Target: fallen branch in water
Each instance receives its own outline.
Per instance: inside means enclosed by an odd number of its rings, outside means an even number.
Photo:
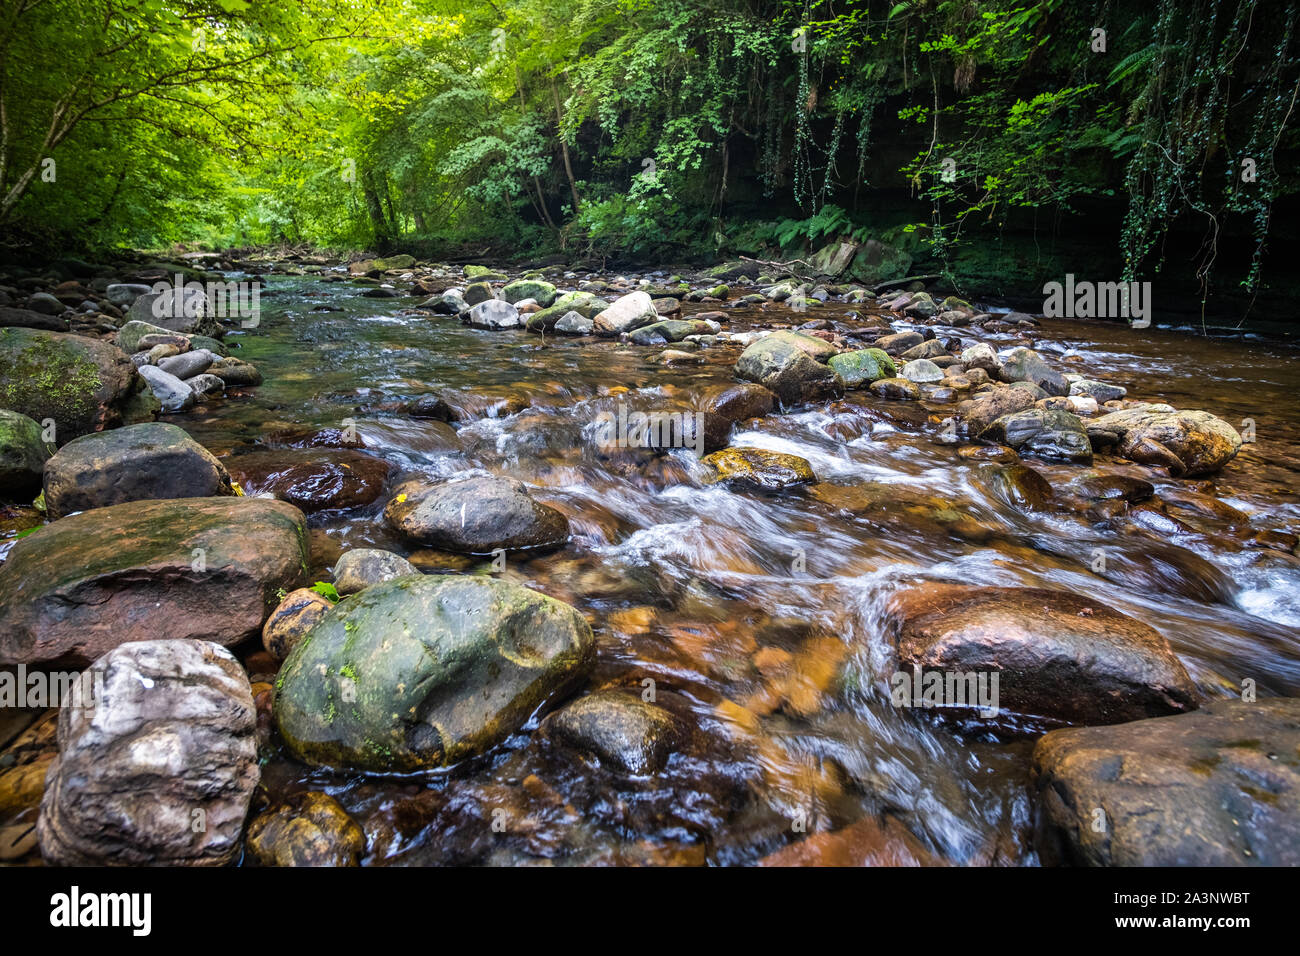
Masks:
[[[880,283],[872,287],[872,291],[878,293],[883,290],[896,286],[918,282],[929,283],[941,279],[942,275],[923,275],[906,277]]]

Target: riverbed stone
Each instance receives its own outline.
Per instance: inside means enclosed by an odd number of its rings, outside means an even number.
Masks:
[[[373,502],[382,494],[392,467],[386,460],[352,449],[307,448],[303,449],[266,449],[228,456],[221,461],[247,495],[269,493],[309,513],[325,510],[356,508]]]
[[[380,549],[355,548],[347,551],[339,558],[333,570],[335,587],[340,595],[348,595],[396,577],[420,573],[417,568],[400,555]]]
[[[489,329],[502,329],[517,328],[522,324],[519,312],[513,304],[502,300],[493,298],[482,301],[469,308],[467,321],[471,327]]]
[[[1028,390],[1008,387],[998,387],[959,405],[957,413],[965,419],[970,436],[977,436],[1000,417],[1030,408],[1034,405],[1035,398]]]
[[[735,371],[738,378],[760,384],[772,391],[785,403],[796,404],[834,395],[841,389],[834,370],[824,363],[837,352],[834,346],[817,337],[802,333],[782,330],[764,337],[748,346],[737,361]]]
[[[507,284],[502,290],[502,298],[508,303],[515,305],[527,299],[533,299],[541,308],[546,308],[552,305],[557,297],[557,288],[551,283],[536,279],[520,279]]]
[[[869,391],[877,397],[890,400],[920,401],[922,395],[920,387],[915,383],[905,378],[899,377],[890,377],[876,380],[868,386]]]
[[[584,316],[580,312],[569,310],[554,324],[554,332],[572,335],[591,335],[594,331],[594,320]]]
[[[172,413],[183,411],[190,408],[196,403],[197,397],[193,390],[181,380],[155,366],[142,364],[139,369],[139,373],[161,405],[162,411]]]
[[[607,336],[614,336],[656,323],[659,317],[650,296],[641,290],[620,297],[593,318],[596,334]]]
[[[1041,388],[1049,395],[1064,396],[1069,394],[1070,386],[1063,374],[1053,369],[1038,353],[1031,349],[1021,347],[1013,350],[1003,362],[998,370],[998,374],[1002,381],[1009,383],[1020,382],[1031,382]]]
[[[380,772],[421,770],[448,766],[491,749],[543,707],[562,697],[591,671],[596,645],[588,622],[573,607],[520,586],[479,574],[399,577],[344,599],[297,646],[279,673],[274,710],[276,725],[289,750],[305,763]]]
[[[1088,420],[1088,435],[1107,446],[1117,445],[1119,454],[1137,463],[1168,467],[1173,477],[1199,477],[1216,473],[1237,455],[1242,443],[1241,436],[1230,424],[1205,411],[1174,411],[1162,405],[1141,405]]]
[[[915,667],[924,672],[999,674],[999,722],[1016,715],[1070,724],[1109,724],[1194,710],[1199,696],[1188,674],[1162,635],[1148,626],[1094,600],[1069,592],[1037,588],[979,587],[931,581],[894,595],[887,604],[887,629],[895,644],[901,669],[909,675]]]
[[[815,483],[817,479],[808,461],[800,457],[757,448],[745,447],[733,447],[724,449],[704,457],[701,461],[715,470],[718,481],[749,488],[770,491],[798,485]]]
[[[226,332],[213,312],[205,291],[186,287],[177,301],[173,287],[162,293],[149,292],[136,298],[127,312],[127,320],[143,322],[171,331],[187,334],[198,334],[220,339]]]
[[[869,348],[839,353],[830,357],[827,364],[837,374],[844,388],[858,388],[866,386],[879,379],[896,377],[898,372],[889,354],[878,348]]]
[[[528,330],[540,332],[552,329],[558,321],[570,312],[576,312],[585,318],[594,320],[596,316],[608,308],[610,303],[593,293],[582,291],[575,291],[559,296],[552,305],[528,316],[526,326]]]
[[[0,569],[0,663],[45,663],[81,666],[130,639],[194,638],[231,646],[259,634],[267,614],[277,603],[277,590],[296,588],[307,567],[307,535],[304,515],[288,504],[267,499],[216,497],[125,502],[62,518],[17,541]]]
[[[644,701],[636,694],[618,690],[604,690],[581,698],[565,706],[554,714],[549,723],[552,735],[576,748],[595,755],[602,763],[624,772],[637,775],[658,774],[681,741],[683,732],[679,719],[663,707]]]
[[[51,865],[110,865],[224,866],[238,857],[244,823],[260,776],[256,750],[256,713],[247,674],[227,649],[205,640],[168,639],[124,643],[93,662],[85,686],[103,688],[91,706],[66,706],[60,710],[58,733],[59,757],[48,778],[36,829],[43,858]]]
[[[204,349],[197,349],[188,351],[161,360],[156,364],[159,369],[182,380],[182,381],[203,373],[217,360],[218,356]]]
[[[976,435],[979,439],[1009,446],[1021,454],[1028,454],[1042,459],[1084,463],[1092,462],[1093,451],[1089,436],[1078,416],[1065,411],[1030,408],[999,417]]]
[[[734,423],[770,414],[776,406],[777,399],[774,393],[763,386],[751,383],[734,383],[711,386],[701,394],[697,405],[700,410],[716,414]]]
[[[218,460],[180,428],[172,424],[151,422],[84,436],[67,443],[45,464],[43,484],[47,511],[50,519],[129,501],[156,499],[204,498],[233,494],[230,475]]]
[[[333,602],[317,591],[307,588],[299,588],[288,593],[267,619],[262,628],[262,642],[265,649],[275,660],[283,660],[306,634],[333,606]]]
[[[569,522],[559,510],[534,500],[522,482],[493,476],[480,476],[432,484],[416,479],[396,487],[384,510],[384,518],[390,526],[408,538],[429,546],[459,553],[486,554],[502,549],[509,551],[557,548],[569,539]]]
[[[1191,714],[1142,720],[1117,726],[1061,729],[1039,739],[1033,754],[1038,800],[1036,844],[1044,864],[1135,867],[1300,867],[1300,698],[1263,698],[1256,701],[1218,700]]]
[[[131,419],[136,392],[146,389],[128,355],[109,343],[72,334],[20,328],[0,328],[0,406],[42,423],[47,418],[55,420],[55,443],[62,443],[90,432],[116,427]]]
[[[943,381],[944,373],[935,363],[926,359],[915,359],[906,363],[899,371],[898,376],[918,384],[931,384]]]
[[[295,794],[258,816],[248,827],[247,846],[253,859],[262,866],[285,867],[358,867],[366,846],[365,834],[361,827],[333,797],[318,790]]]
[[[721,329],[718,324],[707,321],[684,319],[670,320],[672,319],[652,323],[632,331],[629,335],[629,340],[638,345],[657,345],[680,341],[691,335],[715,334]]]
[[[1127,395],[1126,387],[1085,379],[1071,381],[1069,395],[1089,397],[1100,403],[1122,399]]]
[[[51,446],[43,440],[41,425],[26,415],[0,408],[0,499],[29,500],[39,492],[44,466],[51,453]]]

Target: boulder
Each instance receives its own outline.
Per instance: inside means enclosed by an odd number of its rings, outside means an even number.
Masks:
[[[219,357],[205,349],[195,349],[159,361],[156,366],[162,371],[182,380],[190,379],[205,372]]]
[[[714,469],[718,481],[761,490],[776,490],[797,485],[815,483],[817,479],[808,461],[800,457],[757,448],[733,447],[724,449],[704,457],[701,461]]]
[[[67,332],[70,324],[58,314],[48,314],[26,309],[22,309],[7,307],[0,307],[0,327],[17,327],[58,332]],[[62,312],[61,305],[58,312]]]
[[[645,292],[637,291],[622,296],[594,317],[596,334],[608,336],[616,336],[656,322],[659,317],[651,297]]]
[[[1009,446],[1021,454],[1028,454],[1042,459],[1084,463],[1092,462],[1093,451],[1089,436],[1080,418],[1066,411],[1030,408],[999,417],[976,435],[979,439]]]
[[[569,537],[569,523],[564,514],[547,505],[534,501],[523,483],[512,479],[484,476],[432,484],[414,480],[400,485],[384,509],[384,517],[388,524],[406,537],[429,546],[460,553],[487,554],[502,549],[508,551],[557,548],[565,544]]]
[[[602,763],[622,772],[639,775],[658,773],[682,740],[683,730],[677,717],[663,708],[643,700],[638,695],[618,690],[607,690],[593,693],[567,705],[555,713],[548,723],[553,736],[578,749],[596,756]]]
[[[1089,397],[1100,403],[1122,399],[1126,396],[1128,390],[1124,387],[1085,379],[1071,381],[1069,395]]]
[[[702,393],[698,402],[698,408],[702,411],[715,414],[733,423],[737,423],[770,414],[776,406],[776,395],[761,385],[742,383],[711,386]]]
[[[594,332],[594,320],[584,316],[580,312],[569,310],[555,324],[553,328],[558,333],[573,335],[588,335]]]
[[[512,303],[493,298],[485,300],[469,308],[467,321],[469,325],[476,328],[495,329],[517,328],[522,324],[519,312]]]
[[[557,289],[553,284],[541,280],[529,279],[520,279],[506,285],[502,290],[502,297],[507,303],[516,304],[527,299],[531,299],[544,309],[551,306],[557,298]]]
[[[248,826],[247,847],[254,861],[267,867],[357,867],[366,848],[365,834],[361,827],[332,796],[316,791],[295,794],[260,815]]]
[[[1239,452],[1242,438],[1230,424],[1205,411],[1175,411],[1163,405],[1141,405],[1092,419],[1087,424],[1088,435],[1103,446],[1117,445],[1120,455],[1138,463],[1166,467],[1174,477],[1198,477],[1216,473]]]
[[[340,595],[352,594],[396,577],[420,573],[417,568],[404,558],[392,552],[378,549],[355,548],[347,551],[337,561],[333,571],[336,589]]]
[[[1185,669],[1162,636],[1148,626],[1095,601],[1070,592],[1033,588],[982,587],[930,582],[896,594],[887,605],[887,629],[896,646],[902,671],[999,674],[997,723],[1012,722],[1018,716],[1059,723],[1110,724],[1196,709],[1198,693]]]
[[[772,391],[785,403],[792,405],[837,394],[840,388],[835,371],[824,363],[837,352],[834,346],[817,337],[800,332],[780,331],[764,337],[748,346],[737,361],[735,372],[739,378],[760,384]]]
[[[62,518],[17,541],[0,569],[0,663],[53,663],[82,666],[128,639],[194,638],[231,646],[260,633],[264,619],[277,602],[277,590],[295,588],[307,567],[307,532],[303,513],[285,503],[262,499],[219,497],[127,502]]]
[[[227,650],[206,640],[170,639],[123,643],[95,661],[78,688],[87,691],[77,705],[61,708],[58,729],[59,758],[48,775],[36,831],[44,861],[56,866],[119,865],[224,866],[239,856],[244,823],[260,776],[256,747],[256,712],[246,672]]]
[[[594,320],[595,316],[609,307],[609,302],[590,292],[579,291],[567,293],[558,297],[552,305],[528,316],[526,323],[527,330],[540,332],[552,329],[560,319],[572,312],[576,312],[582,317]]]
[[[0,328],[0,406],[40,422],[50,417],[56,424],[55,439],[58,444],[91,432],[119,426],[130,418],[137,393],[145,387],[127,354],[105,342],[76,335],[19,328]]]
[[[380,772],[404,772],[449,766],[490,749],[515,732],[539,709],[559,698],[588,674],[594,662],[595,641],[587,621],[573,607],[522,587],[482,575],[402,576],[341,600],[291,653],[278,676],[273,718],[288,749],[305,763]]]
[[[679,319],[658,321],[634,330],[629,335],[630,341],[638,345],[658,345],[680,341],[691,335],[715,334],[720,331],[720,326],[714,322],[695,320]]]
[[[902,377],[880,378],[868,386],[870,392],[877,397],[890,400],[919,401],[922,396],[920,388],[916,383]]]
[[[1266,698],[1255,701],[1219,700],[1192,714],[1141,720],[1112,727],[1073,728],[1053,731],[1040,738],[1032,754],[1038,794],[1036,843],[1043,864],[1134,867],[1300,867],[1300,698]]]
[[[878,348],[869,348],[836,354],[829,358],[828,365],[838,376],[842,386],[846,388],[860,388],[880,379],[895,377],[898,373],[893,361],[887,353]]]
[[[43,439],[41,425],[25,415],[0,408],[0,499],[17,500],[29,500],[39,492],[45,462],[50,456],[51,448]]]
[[[263,380],[261,373],[255,366],[236,358],[223,358],[211,365],[208,372],[220,378],[227,387],[256,386],[261,385]]]
[[[450,315],[458,315],[469,310],[470,306],[464,299],[459,289],[449,289],[440,294],[433,296],[419,304],[416,308],[433,312],[437,314]]]
[[[994,349],[986,343],[978,343],[963,350],[960,355],[961,364],[967,369],[982,369],[991,373],[996,373],[1001,364]]]
[[[247,495],[269,493],[309,513],[330,509],[343,509],[359,507],[375,501],[382,493],[392,468],[387,461],[364,452],[351,449],[308,448],[304,449],[266,449],[228,456],[222,462]]]
[[[469,284],[464,291],[463,298],[467,305],[471,307],[496,298],[490,284],[486,280]]]
[[[931,384],[943,381],[944,373],[935,363],[927,359],[914,359],[906,363],[898,372],[899,377],[917,384]]]
[[[54,520],[69,514],[136,500],[161,499],[204,498],[233,494],[230,476],[220,462],[179,427],[164,423],[144,423],[81,437],[66,444],[45,464],[43,485],[48,516]]]
[[[977,436],[986,429],[996,420],[1006,415],[1032,408],[1035,401],[1034,397],[1027,389],[998,387],[958,406],[958,412],[965,419],[970,435]]]
[[[166,330],[186,334],[197,334],[220,339],[226,332],[215,315],[204,291],[200,289],[186,287],[178,298],[173,287],[162,293],[151,292],[137,297],[127,312],[127,320],[147,323]]]
[[[999,368],[998,374],[1002,381],[1009,383],[1020,382],[1030,382],[1041,388],[1049,395],[1064,396],[1069,394],[1070,385],[1061,373],[1051,368],[1038,353],[1030,349],[1021,347],[1012,351]]]
[[[324,616],[335,605],[327,597],[309,588],[300,588],[288,593],[267,619],[262,630],[262,645],[275,660],[283,660],[301,640]]]

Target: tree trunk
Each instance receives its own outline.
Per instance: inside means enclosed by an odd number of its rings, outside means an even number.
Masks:
[[[579,197],[573,172],[568,148],[561,131],[562,115],[561,105],[557,87],[552,76],[551,85],[556,113],[557,131],[562,151],[564,165],[572,196],[574,213],[578,211],[580,207]]]

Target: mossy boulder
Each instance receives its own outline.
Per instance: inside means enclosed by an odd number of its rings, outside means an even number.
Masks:
[[[554,303],[557,297],[557,289],[552,283],[533,279],[520,279],[506,285],[502,291],[502,297],[511,305],[527,299],[533,299],[543,308],[548,307]]]
[[[20,328],[0,328],[0,406],[42,423],[47,418],[55,420],[55,442],[59,444],[88,433],[118,426],[128,420],[134,397],[145,386],[129,357],[116,347],[105,342],[76,335]]]
[[[41,425],[25,415],[0,408],[0,498],[14,500],[31,498],[39,492],[45,461],[49,458],[51,450],[43,439]]]
[[[835,371],[825,364],[837,351],[835,347],[821,338],[794,331],[778,331],[762,338],[747,347],[738,360],[734,370],[739,378],[763,385],[778,395],[785,403],[796,403],[818,399],[834,394],[841,389]]]
[[[570,311],[576,312],[584,318],[593,319],[601,312],[608,308],[609,304],[605,299],[589,292],[578,291],[567,293],[558,297],[550,306],[528,316],[527,327],[530,331],[540,331],[552,329],[556,323]]]
[[[533,714],[571,689],[589,673],[594,661],[595,640],[585,618],[573,607],[523,587],[485,576],[420,576],[399,577],[342,600],[295,648],[280,671],[273,714],[281,736],[291,753],[310,764],[380,772],[407,772],[447,766],[485,752],[522,727]]]
[[[897,376],[897,370],[890,356],[879,348],[869,348],[841,353],[833,356],[828,361],[829,367],[834,370],[845,388],[858,388],[883,378],[891,378]]]

